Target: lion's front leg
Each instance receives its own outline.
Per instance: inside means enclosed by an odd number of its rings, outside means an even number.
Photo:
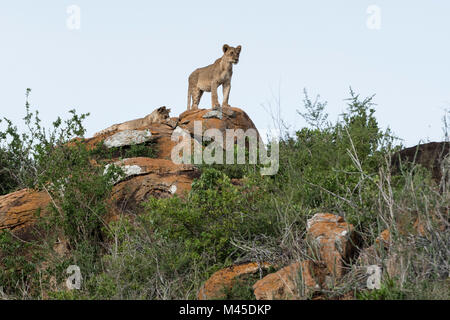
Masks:
[[[231,107],[228,102],[229,100],[229,96],[231,87],[231,83],[229,80],[222,85],[223,87],[223,100],[222,107]]]
[[[217,92],[218,84],[216,81],[213,81],[211,86],[211,90],[212,106],[213,109],[220,109],[220,105],[218,100],[218,96]]]

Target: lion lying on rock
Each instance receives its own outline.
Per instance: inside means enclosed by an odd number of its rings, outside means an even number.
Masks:
[[[115,124],[105,129],[94,134],[94,137],[110,132],[117,131],[129,130],[133,130],[147,126],[154,123],[164,123],[168,122],[171,109],[163,106],[153,111],[151,114],[150,114],[143,118],[132,120],[119,124]]]

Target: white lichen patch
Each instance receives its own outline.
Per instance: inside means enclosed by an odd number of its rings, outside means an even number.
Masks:
[[[172,185],[169,189],[169,190],[171,194],[175,194],[177,190],[177,189],[176,185]]]
[[[212,110],[203,115],[203,118],[206,119],[213,118],[222,119],[222,110]]]
[[[126,130],[113,134],[112,136],[108,137],[104,140],[104,145],[108,148],[127,146],[139,144],[149,141],[152,137],[151,131],[147,130]]]
[[[124,165],[122,161],[118,161],[113,164],[119,167],[123,170],[124,174],[125,175],[121,177],[112,182],[115,184],[131,176],[138,175],[142,173],[143,173],[143,171],[141,167],[137,165]],[[106,174],[112,164],[107,164],[104,170],[104,174]]]
[[[140,174],[142,173],[142,169],[140,166],[136,165],[124,165],[126,166],[121,166],[122,170],[125,172],[125,176],[127,177]]]

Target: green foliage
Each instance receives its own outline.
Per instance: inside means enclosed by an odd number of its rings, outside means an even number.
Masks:
[[[428,279],[424,281],[417,281],[412,283],[408,283],[403,292],[406,300],[450,300],[450,276],[446,279]]]
[[[52,157],[53,151],[64,145],[76,137],[83,136],[86,131],[83,126],[82,123],[89,114],[76,115],[75,110],[68,111],[72,117],[63,121],[59,116],[54,122],[52,130],[46,130],[41,124],[38,111],[30,112],[29,95],[32,89],[27,89],[25,106],[26,114],[23,120],[28,132],[19,133],[18,128],[9,119],[3,118],[7,126],[6,131],[0,131],[0,146],[3,150],[0,154],[2,156],[3,172],[7,172],[15,182],[17,188],[33,188],[41,184],[51,173],[60,159]],[[59,153],[60,156],[64,154]]]
[[[95,299],[192,299],[196,297],[197,290],[207,276],[206,269],[210,268],[208,261],[194,260],[186,243],[164,238],[152,229],[147,217],[137,217],[133,220],[129,217],[124,217],[118,221],[111,224],[109,235],[111,244],[107,252],[102,258],[103,272],[92,278],[86,286],[88,295]]]
[[[253,287],[252,289],[253,284],[259,280],[259,277],[255,275],[252,275],[243,277],[245,276],[240,277],[234,281],[232,287],[224,289],[224,300],[257,300],[253,292]]]
[[[386,279],[381,285],[380,289],[367,290],[357,293],[356,298],[359,300],[404,300],[405,296],[401,289],[397,288],[394,279]]]
[[[92,158],[100,160],[104,159],[123,158],[144,157],[155,158],[157,154],[156,144],[152,141],[144,143],[135,145],[119,147],[108,148],[104,145],[103,141],[100,141],[91,152]]]
[[[9,171],[10,170],[9,165],[9,160],[11,156],[7,150],[4,150],[1,146],[0,148],[0,195],[8,194],[9,193],[15,191],[15,190],[18,186],[18,185]],[[1,137],[0,140],[1,142]]]
[[[375,222],[376,218],[374,211],[374,196],[377,191],[377,187],[374,183],[361,178],[366,175],[376,182],[379,168],[384,165],[384,156],[393,150],[393,138],[389,131],[382,132],[374,116],[372,97],[361,100],[351,90],[348,109],[335,124],[324,122],[327,117],[324,107],[327,105],[318,101],[312,102],[305,93],[305,101],[306,113],[299,112],[312,127],[302,129],[296,132],[295,136],[288,136],[280,142],[280,171],[274,179],[280,189],[296,187],[293,201],[307,207],[314,209],[345,213],[349,222],[359,225]]]
[[[148,218],[153,230],[163,237],[185,243],[195,259],[202,259],[205,255],[220,261],[224,261],[232,253],[233,249],[229,242],[232,235],[241,225],[246,212],[244,199],[238,189],[232,185],[229,178],[224,174],[214,169],[205,169],[200,179],[192,183],[192,191],[189,195],[187,201],[177,197],[166,199],[150,199],[146,205],[146,209],[149,213]]]
[[[314,102],[310,99],[307,93],[306,89],[303,90],[305,97],[303,101],[306,112],[303,113],[299,111],[296,112],[301,115],[312,128],[319,129],[323,128],[329,115],[325,111],[326,105],[327,107],[327,102],[320,102],[319,100],[320,96],[318,95],[314,101]]]
[[[113,184],[124,172],[115,166],[104,166],[111,158],[154,157],[157,151],[152,143],[108,149],[101,142],[91,151],[83,141],[85,115],[78,115],[72,110],[68,120],[57,119],[50,130],[43,128],[37,112],[30,112],[27,89],[26,115],[24,119],[28,132],[21,134],[11,121],[4,119],[6,130],[0,132],[0,193],[6,193],[19,188],[30,187],[46,191],[52,198],[51,216],[40,217],[36,228],[42,241],[25,242],[6,232],[0,232],[0,284],[8,296],[41,298],[45,295],[51,299],[194,299],[203,282],[214,272],[233,263],[245,261],[262,261],[282,265],[306,259],[308,248],[304,235],[307,219],[321,210],[342,215],[360,231],[368,234],[365,245],[370,245],[387,222],[395,231],[397,215],[413,222],[419,213],[444,212],[448,205],[448,195],[442,195],[435,191],[429,171],[419,166],[403,166],[396,176],[390,176],[388,157],[398,148],[389,130],[382,131],[375,117],[373,96],[361,100],[352,90],[347,109],[335,123],[327,122],[326,102],[312,101],[305,92],[305,112],[298,111],[310,126],[280,140],[280,170],[275,176],[260,176],[259,165],[249,165],[247,149],[245,165],[201,165],[201,177],[192,183],[192,190],[182,197],[162,198],[148,198],[142,214],[125,216],[110,224],[105,223]],[[408,237],[402,244],[403,255],[399,256],[409,268],[403,282],[387,279],[380,290],[357,292],[358,299],[401,299],[415,297],[414,291],[423,290],[426,299],[438,294],[448,296],[445,279],[448,275],[448,235],[435,227],[428,237]],[[51,285],[49,279],[53,276],[58,284],[65,283],[65,269],[74,263],[82,269],[83,280],[81,290],[67,292]],[[252,284],[259,278],[259,274],[239,278],[231,289],[224,292],[228,299],[254,299]],[[59,236],[68,242],[69,254],[61,256],[55,254],[53,246]],[[239,187],[230,183],[233,177],[241,180]],[[235,160],[239,150],[236,145]],[[438,275],[433,280],[429,274]]]
[[[256,154],[256,157],[253,161],[256,163],[251,163],[250,158],[249,145],[250,141],[247,136],[244,140],[244,146],[239,146],[239,144],[233,144],[233,159],[232,163],[227,163],[226,154],[226,150],[223,151],[223,155],[222,164],[209,164],[203,163],[200,165],[198,165],[201,171],[210,168],[215,169],[222,172],[226,175],[231,179],[241,179],[258,172],[261,165],[259,163],[259,146],[256,146],[255,150]],[[239,163],[239,154],[243,154],[243,163]]]
[[[67,146],[61,147],[46,155],[48,161],[57,160],[54,170],[48,176],[42,175],[43,181],[49,181],[52,183],[47,188],[54,200],[55,204],[53,208],[55,212],[55,219],[59,219],[58,223],[63,226],[65,236],[74,245],[79,242],[86,241],[99,241],[101,237],[100,229],[103,227],[103,218],[107,213],[106,199],[111,191],[112,184],[122,173],[120,169],[114,166],[110,166],[106,169],[102,166],[95,165],[91,163],[90,152],[84,144],[78,142],[73,146]]]
[[[253,274],[249,274],[240,276],[233,280],[233,283],[231,287],[225,287],[223,290],[224,297],[223,300],[256,300],[253,290],[253,286],[256,282],[264,277],[268,274],[276,271],[272,266],[268,270],[264,270],[261,274],[257,273]]]
[[[49,131],[41,126],[38,112],[31,113],[27,97],[31,91],[27,89],[26,115],[24,119],[28,132],[19,134],[18,130],[9,120],[5,119],[8,125],[7,129],[0,134],[3,142],[9,142],[3,148],[10,157],[1,159],[6,163],[7,171],[15,182],[17,187],[27,187],[46,191],[51,198],[52,215],[40,218],[39,222],[40,228],[50,234],[59,234],[66,239],[71,250],[71,258],[59,265],[78,264],[82,269],[87,279],[91,273],[98,273],[102,240],[102,228],[105,227],[104,218],[108,211],[107,203],[113,184],[123,172],[115,166],[109,166],[107,170],[101,165],[95,165],[91,160],[93,156],[81,139],[74,139],[84,134],[85,130],[82,124],[87,115],[78,116],[74,110],[70,111],[71,118],[63,121],[59,116]],[[30,256],[36,252],[33,247],[22,252],[27,260],[17,262],[17,266],[29,273],[29,266]],[[9,285],[8,290],[13,288],[13,284],[16,279],[14,273],[9,274],[3,283]],[[5,246],[1,251],[14,256]],[[50,265],[49,269],[53,268],[57,269],[58,265]],[[7,243],[3,237],[3,245]],[[9,259],[5,258],[7,264]]]
[[[110,166],[94,165],[91,161],[91,153],[84,144],[78,142],[71,146],[59,148],[59,152],[64,153],[64,157],[56,157],[59,161],[56,168],[48,178],[51,183],[47,189],[53,200],[52,207],[53,214],[46,219],[47,225],[56,227],[67,241],[70,249],[70,257],[63,263],[66,267],[71,264],[78,265],[83,272],[83,277],[86,283],[102,271],[101,260],[104,233],[108,228],[105,219],[109,209],[107,201],[110,197],[113,184],[123,173],[121,169],[115,166]],[[54,159],[55,155],[49,154],[50,158]]]
[[[36,263],[39,260],[37,256],[29,256],[28,252],[32,245],[15,237],[9,232],[0,232],[0,283],[3,288],[4,293],[7,295],[14,293],[16,288],[23,284],[27,287],[33,282],[33,275],[35,275]]]
[[[51,300],[74,300],[87,299],[90,297],[83,296],[76,290],[73,290],[69,291],[50,291],[48,294],[48,298]]]
[[[255,234],[274,233],[274,218],[261,212],[256,202],[261,201],[248,189],[240,189],[232,185],[229,178],[223,172],[210,168],[206,168],[199,179],[193,183],[191,192],[184,198],[175,197],[164,199],[150,198],[145,205],[146,212],[132,218],[125,217],[111,226],[108,234],[112,245],[101,261],[105,267],[104,272],[92,280],[89,291],[91,296],[98,298],[152,299],[195,298],[201,284],[215,271],[230,264],[237,257],[236,250],[230,241],[235,237],[251,238]],[[250,290],[248,284],[246,289],[236,291],[231,295],[242,298]],[[248,203],[255,203],[257,207],[251,208]],[[243,195],[247,191],[250,197]]]

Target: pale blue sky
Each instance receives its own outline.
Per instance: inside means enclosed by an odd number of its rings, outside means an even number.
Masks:
[[[58,115],[66,115],[69,109],[92,113],[87,122],[88,136],[112,124],[144,116],[163,104],[172,108],[172,115],[177,115],[186,109],[187,77],[194,69],[211,63],[220,56],[222,44],[242,45],[241,62],[235,66],[229,104],[245,109],[261,131],[271,125],[271,121],[261,104],[281,98],[282,117],[296,129],[306,125],[296,110],[302,106],[302,89],[306,87],[311,96],[318,94],[329,103],[330,120],[334,120],[344,109],[350,86],[363,95],[375,94],[377,117],[384,127],[388,126],[410,146],[422,140],[442,140],[442,118],[445,108],[450,108],[450,1],[439,0],[421,1],[382,0],[276,1],[157,1],[55,0],[2,0],[0,4],[0,115],[17,121],[24,115],[24,94],[27,87],[33,88],[31,101],[48,125]],[[69,30],[66,25],[68,5],[78,5],[81,10],[81,30]],[[377,5],[381,10],[381,30],[370,30],[366,25],[368,5]],[[202,97],[201,107],[210,107],[210,93]]]

